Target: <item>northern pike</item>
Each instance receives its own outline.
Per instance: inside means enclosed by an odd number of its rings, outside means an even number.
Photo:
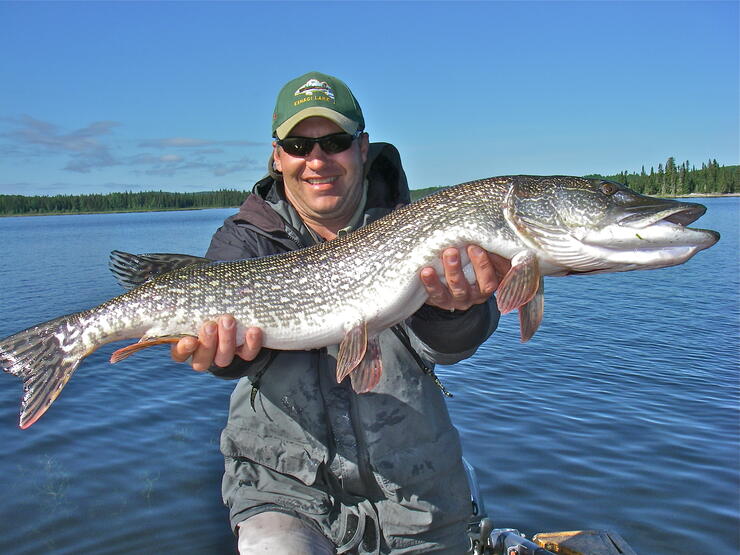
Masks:
[[[250,325],[263,328],[265,347],[283,350],[315,349],[338,343],[337,380],[350,376],[353,389],[363,394],[378,384],[382,371],[377,334],[411,316],[428,299],[418,275],[423,266],[433,266],[443,276],[440,255],[445,248],[474,244],[511,260],[511,268],[497,289],[496,302],[502,314],[518,309],[522,342],[532,338],[544,315],[543,277],[661,268],[680,264],[719,241],[718,232],[685,227],[705,213],[703,205],[645,197],[616,182],[565,176],[503,176],[474,181],[447,188],[400,209],[356,231],[305,249],[261,258],[232,261],[215,261],[183,255],[131,255],[113,251],[112,267],[120,282],[133,289],[96,307],[39,324],[0,341],[0,366],[25,380],[19,427],[29,428],[51,405],[82,360],[105,343],[140,337],[139,342],[114,352],[113,363],[143,348],[197,334],[202,323],[227,313],[235,316],[239,338]],[[460,255],[469,281],[474,282],[472,268],[463,247]]]

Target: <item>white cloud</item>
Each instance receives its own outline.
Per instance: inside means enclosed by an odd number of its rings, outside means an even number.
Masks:
[[[198,173],[219,177],[243,171],[260,169],[265,165],[245,156],[234,160],[233,153],[249,146],[260,146],[265,147],[269,144],[240,140],[215,140],[190,137],[173,137],[157,139],[138,140],[132,150],[131,144],[116,137],[113,130],[123,124],[113,121],[96,121],[78,129],[67,131],[52,123],[27,115],[17,118],[0,118],[0,123],[9,128],[0,134],[0,152],[6,160],[36,157],[66,157],[62,170],[78,173],[88,173],[116,166],[124,168],[129,167],[134,175],[152,175],[169,176]],[[150,152],[153,150],[175,150],[175,152]]]
[[[65,155],[70,157],[64,169],[70,171],[86,173],[95,168],[111,166],[117,163],[110,151],[110,147],[103,142],[103,138],[112,134],[112,129],[121,124],[113,121],[99,121],[93,122],[84,127],[64,133],[54,124],[34,118],[28,115],[24,115],[19,118],[4,118],[3,122],[10,124],[12,129],[0,135],[7,141],[0,147],[5,156],[22,157],[39,157],[53,155]]]
[[[264,146],[268,144],[258,142],[234,140],[226,141],[211,140],[188,137],[173,137],[169,138],[155,139],[140,141],[139,146],[145,148],[187,148],[211,146]]]

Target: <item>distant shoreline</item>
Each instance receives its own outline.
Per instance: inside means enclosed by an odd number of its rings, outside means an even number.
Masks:
[[[193,211],[213,209],[225,209],[229,208],[237,210],[239,206],[229,207],[197,207],[175,208],[162,208],[140,209],[117,210],[105,211],[91,211],[69,212],[24,213],[10,214],[0,214],[0,218],[15,217],[57,216],[87,215],[106,214],[139,213],[160,212],[189,211]]]
[[[213,209],[232,209],[237,210],[239,206],[212,206],[209,207],[160,208],[101,211],[57,212],[33,213],[0,214],[0,218],[17,217],[59,216],[110,214],[133,213],[163,212],[184,211],[191,211]],[[681,198],[685,199],[704,198],[717,198],[740,197],[740,193],[693,193],[689,194],[672,196],[650,195],[659,198]]]
[[[659,198],[705,198],[728,197],[736,197],[740,196],[740,193],[691,193],[682,195],[670,196],[650,195]]]

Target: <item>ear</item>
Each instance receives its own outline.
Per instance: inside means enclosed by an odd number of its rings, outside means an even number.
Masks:
[[[365,164],[367,160],[369,148],[369,137],[368,133],[363,132],[358,139],[359,143],[360,151],[362,159],[362,163]]]
[[[273,150],[273,163],[274,169],[278,172],[282,172],[281,162],[279,156],[280,152],[280,148],[276,142],[272,142]]]

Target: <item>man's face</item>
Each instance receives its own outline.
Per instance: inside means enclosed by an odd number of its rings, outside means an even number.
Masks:
[[[338,230],[347,225],[357,207],[362,194],[363,166],[367,158],[368,146],[368,135],[362,134],[347,150],[334,154],[326,154],[318,144],[314,144],[311,152],[305,157],[291,156],[273,142],[275,167],[283,176],[286,197],[306,223],[314,222]],[[315,138],[344,131],[331,120],[320,117],[311,117],[302,121],[291,130],[289,136]]]

